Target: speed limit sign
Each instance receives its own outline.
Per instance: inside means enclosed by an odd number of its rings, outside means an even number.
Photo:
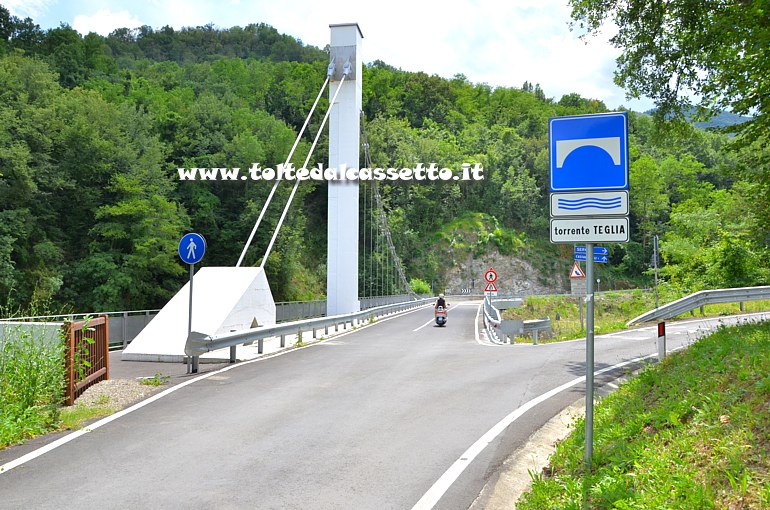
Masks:
[[[484,278],[488,283],[492,283],[496,281],[498,277],[497,273],[495,272],[493,268],[490,267],[486,272],[484,276]]]

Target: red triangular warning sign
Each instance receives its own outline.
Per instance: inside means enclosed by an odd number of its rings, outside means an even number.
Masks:
[[[585,274],[581,269],[578,263],[574,262],[572,269],[569,276],[571,278],[585,278]]]
[[[498,289],[497,288],[494,282],[489,282],[486,287],[485,290],[485,292],[497,292]]]

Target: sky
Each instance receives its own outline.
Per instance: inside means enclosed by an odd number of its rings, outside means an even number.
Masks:
[[[338,0],[332,3],[319,0],[132,0],[0,0],[13,16],[30,17],[45,30],[66,23],[84,35],[91,31],[106,35],[117,28],[147,25],[157,29],[167,25],[177,29],[211,23],[220,28],[265,23],[308,44],[322,48],[329,43],[329,24],[357,22],[363,35],[362,57],[366,63],[378,60],[407,71],[422,71],[448,78],[461,73],[472,83],[485,83],[493,87],[520,87],[525,81],[540,85],[547,96],[558,100],[565,94],[576,92],[585,98],[602,100],[610,109],[624,106],[644,112],[653,106],[650,100],[627,100],[624,91],[613,83],[615,60],[620,52],[608,43],[612,28],[585,41],[569,29],[570,9],[566,0],[446,0],[442,1],[392,0],[369,2],[362,0]]]

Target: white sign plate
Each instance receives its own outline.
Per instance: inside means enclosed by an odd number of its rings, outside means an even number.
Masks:
[[[550,243],[574,243],[578,244],[587,243],[629,242],[629,217],[604,217],[602,218],[555,218],[550,220]]]
[[[551,193],[551,216],[555,217],[570,216],[627,216],[629,212],[628,191],[607,191],[601,192],[561,193]]]

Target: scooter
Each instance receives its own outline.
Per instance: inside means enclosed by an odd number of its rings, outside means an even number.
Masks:
[[[442,327],[446,324],[447,320],[447,311],[443,306],[439,306],[435,308],[435,321],[438,326]]]

